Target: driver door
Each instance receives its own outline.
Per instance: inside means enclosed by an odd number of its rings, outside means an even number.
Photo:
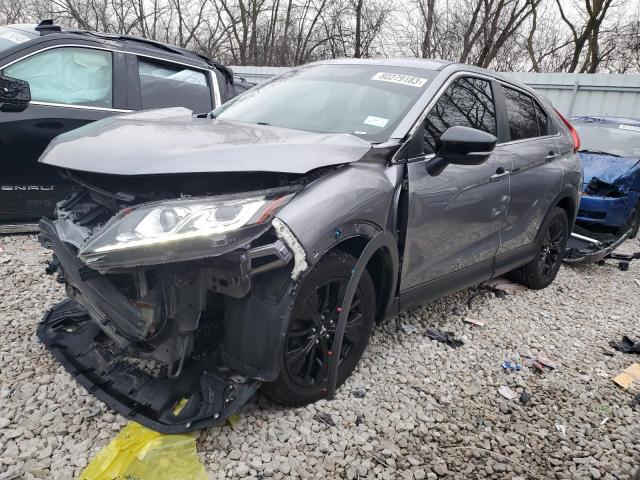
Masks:
[[[114,68],[113,53],[103,49],[79,46],[54,46],[28,54],[1,67],[1,73],[6,76],[27,81],[31,91],[31,101],[25,110],[18,112],[0,112],[0,145],[2,149],[0,164],[3,173],[0,188],[0,222],[37,221],[40,217],[52,215],[56,203],[66,196],[70,187],[55,169],[38,163],[38,159],[52,139],[58,135],[122,111],[114,108],[117,104],[114,100],[114,77],[118,78],[119,70]]]
[[[458,125],[482,130],[497,136],[497,121],[492,82],[483,78],[465,77],[454,79],[426,116],[423,126],[416,133],[418,142],[423,142],[421,153],[408,160],[408,213],[406,239],[401,279],[401,301],[403,306],[439,296],[443,293],[488,279],[492,276],[494,258],[499,247],[501,232],[505,227],[510,194],[509,186],[511,166],[511,159],[498,146],[486,161],[479,165],[449,165],[439,174],[431,174],[426,170],[434,156],[437,140],[447,128]]]

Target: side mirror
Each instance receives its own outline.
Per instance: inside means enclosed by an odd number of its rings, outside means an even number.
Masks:
[[[5,112],[20,112],[26,109],[31,100],[31,96],[29,84],[26,81],[4,76],[0,76],[0,111]]]
[[[469,127],[459,126],[454,126],[447,129],[441,136],[437,144],[436,156],[432,161],[427,163],[427,171],[434,176],[440,174],[448,164],[469,165],[477,165],[481,164],[488,159],[495,147],[497,140],[495,136],[483,131]]]

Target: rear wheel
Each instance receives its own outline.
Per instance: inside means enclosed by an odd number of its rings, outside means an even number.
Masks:
[[[564,257],[566,246],[569,236],[569,227],[566,211],[556,206],[551,212],[541,227],[541,235],[538,242],[536,256],[530,263],[511,272],[510,277],[515,281],[533,289],[542,289],[552,283],[556,276]]]
[[[294,406],[305,405],[324,398],[330,358],[333,354],[331,349],[341,305],[353,270],[357,262],[355,258],[343,252],[337,251],[328,254],[317,264],[304,281],[295,299],[284,347],[280,360],[280,373],[277,379],[263,387],[265,393],[278,402]],[[348,316],[339,360],[338,385],[342,384],[355,368],[366,348],[371,331],[375,322],[375,289],[369,274],[365,271],[356,290]]]

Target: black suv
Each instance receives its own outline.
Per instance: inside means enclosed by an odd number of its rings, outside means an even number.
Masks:
[[[99,119],[129,111],[170,107],[187,107],[195,113],[206,113],[236,95],[231,69],[200,55],[171,45],[135,37],[62,29],[48,20],[36,25],[18,25],[0,26],[0,154],[0,232],[23,231],[42,216],[52,216],[56,201],[64,198],[69,191],[68,183],[51,168],[37,163],[38,158],[52,139],[58,135]]]

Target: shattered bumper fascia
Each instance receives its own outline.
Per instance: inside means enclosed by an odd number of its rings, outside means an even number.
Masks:
[[[159,379],[126,362],[126,354],[131,342],[127,337],[137,335],[135,329],[125,330],[144,314],[106,278],[83,264],[72,247],[60,239],[54,223],[46,219],[41,222],[40,242],[45,246],[53,249],[70,297],[49,311],[38,328],[38,336],[65,368],[88,390],[123,415],[163,433],[174,433],[198,429],[227,417],[240,408],[259,386],[261,382],[236,373],[218,360],[213,363],[189,357],[182,368],[182,373],[175,378],[166,377]],[[285,224],[281,222],[279,230],[282,235],[275,243],[256,247],[236,255],[240,264],[269,255],[275,256],[276,260],[246,272],[247,277],[289,264],[293,258],[297,271],[306,270],[305,258],[294,258],[296,246],[303,250]],[[104,351],[98,347],[95,340],[103,332],[114,342],[114,347]],[[190,399],[180,413],[175,414],[174,410],[187,393]],[[291,300],[285,299],[279,303],[288,305]],[[216,371],[216,366],[223,369]]]
[[[201,429],[229,417],[241,407],[259,387],[260,382],[235,377],[228,372],[212,370],[208,361],[190,359],[180,376],[174,379],[155,377],[127,362],[121,350],[100,348],[93,340],[100,335],[100,328],[92,321],[83,307],[70,299],[66,299],[47,312],[38,328],[37,335],[54,356],[73,377],[91,393],[121,414],[147,427],[166,434],[179,433]],[[182,404],[183,398],[187,398],[186,404]]]
[[[625,224],[634,206],[640,198],[640,194],[632,191],[620,197],[601,197],[583,194],[581,198],[578,216],[577,217],[578,222],[598,224],[610,227],[619,227]]]

